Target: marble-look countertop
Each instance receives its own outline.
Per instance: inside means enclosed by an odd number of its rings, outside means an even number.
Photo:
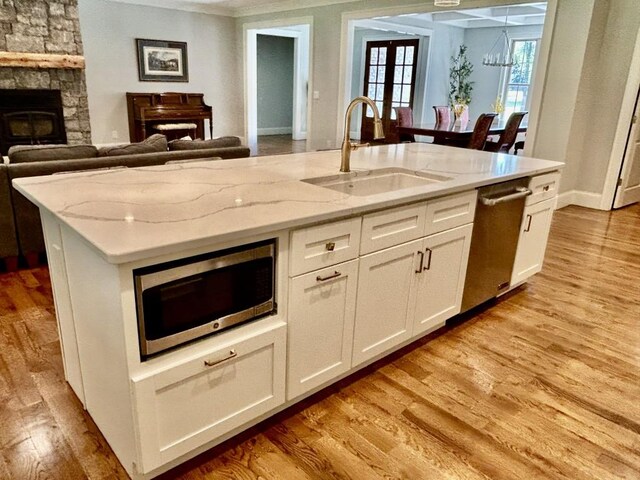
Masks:
[[[351,158],[352,172],[388,167],[400,167],[451,177],[451,180],[364,197],[352,196],[303,182],[300,179],[339,174],[340,151],[327,151],[241,159],[197,162],[128,169],[102,170],[17,179],[12,182],[18,190],[42,209],[49,211],[90,243],[111,263],[124,263],[211,244],[314,223],[462,191],[511,179],[553,171],[564,166],[559,162],[418,143],[363,148],[353,151]]]

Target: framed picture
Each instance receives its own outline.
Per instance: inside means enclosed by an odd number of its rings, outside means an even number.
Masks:
[[[186,42],[179,42],[155,40],[143,39],[136,39],[138,58],[139,81],[188,82],[188,71],[187,48]]]

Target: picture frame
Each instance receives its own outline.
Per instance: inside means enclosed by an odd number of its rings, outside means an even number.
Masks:
[[[143,39],[136,39],[139,79],[141,81],[184,82],[189,82],[188,69],[187,45],[185,42]]]

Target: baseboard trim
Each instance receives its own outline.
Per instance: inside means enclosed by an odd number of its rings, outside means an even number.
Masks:
[[[271,128],[258,128],[256,133],[260,136],[275,135],[292,134],[292,127],[273,127]]]
[[[604,210],[609,210],[601,208],[602,196],[601,194],[576,190],[571,190],[558,195],[557,209],[570,205],[575,205],[593,209]]]

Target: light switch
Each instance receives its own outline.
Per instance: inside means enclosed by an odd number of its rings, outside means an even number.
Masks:
[[[316,100],[320,98],[320,92],[316,90],[314,90],[313,93],[313,99],[317,99]]]

